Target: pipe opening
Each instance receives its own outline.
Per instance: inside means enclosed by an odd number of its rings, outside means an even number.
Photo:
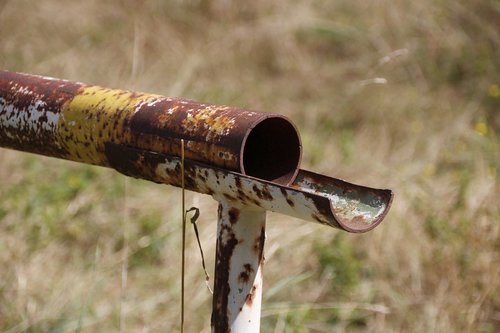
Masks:
[[[263,120],[250,130],[243,143],[241,166],[242,172],[247,175],[285,185],[292,183],[296,176],[298,171],[301,158],[301,153],[302,149],[299,135],[294,125],[287,119],[283,117],[273,116]]]

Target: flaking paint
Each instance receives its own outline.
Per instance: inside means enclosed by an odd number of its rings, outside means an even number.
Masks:
[[[392,201],[392,192],[388,190],[375,189],[353,184],[340,180],[315,174],[305,170],[300,170],[297,177],[297,181],[290,186],[286,186],[270,182],[222,169],[216,168],[186,159],[185,168],[185,181],[186,189],[201,193],[210,194],[218,201],[228,201],[254,209],[261,209],[268,210],[352,232],[365,232],[372,229],[382,221],[388,211]],[[154,182],[180,186],[180,162],[178,158],[116,145],[107,145],[107,155],[112,167],[126,175],[150,180]],[[350,207],[355,213],[346,215],[346,207]],[[303,184],[307,180],[307,187]]]
[[[216,249],[216,258],[214,284],[213,310],[211,323],[213,332],[219,333],[226,332],[259,332],[262,291],[262,269],[264,262],[263,254],[265,234],[266,212],[261,209],[250,209],[232,202],[221,201],[218,210],[218,235]],[[251,239],[259,239],[258,244],[252,242]],[[257,244],[259,249],[254,249]]]
[[[0,146],[104,166],[110,166],[105,151],[105,144],[118,144],[180,157],[180,142],[182,138],[185,142],[185,158],[230,170],[243,172],[244,143],[251,130],[258,124],[271,118],[278,118],[287,123],[294,129],[293,125],[283,116],[257,112],[231,107],[116,89],[112,89],[63,80],[0,70],[0,142]],[[285,181],[291,181],[300,159],[300,153],[296,165],[292,165],[290,176]]]

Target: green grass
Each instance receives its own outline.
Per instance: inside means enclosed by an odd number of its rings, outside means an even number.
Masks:
[[[450,1],[254,1],[238,5],[225,1],[96,1],[0,1],[0,68],[53,76],[108,86],[170,95],[284,114],[296,123],[303,137],[303,168],[367,185],[394,189],[396,196],[392,209],[383,224],[367,234],[353,235],[273,214],[269,215],[262,326],[262,332],[495,332],[500,330],[500,236],[499,190],[500,140],[500,6],[496,0]],[[0,332],[103,332],[122,331],[137,332],[178,331],[180,299],[180,190],[124,177],[110,170],[0,149]],[[187,332],[210,332],[211,296],[206,288],[194,234],[188,232]],[[216,204],[208,197],[189,193],[186,204],[201,207],[200,230],[209,269],[213,270]],[[127,286],[121,287],[124,258],[127,264]]]

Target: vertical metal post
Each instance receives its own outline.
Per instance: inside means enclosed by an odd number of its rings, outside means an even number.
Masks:
[[[262,209],[257,209],[239,205],[224,200],[219,202],[217,236],[214,291],[212,317],[211,324],[213,333],[222,333],[231,332],[235,333],[252,332],[259,332],[262,294],[262,272],[264,261],[263,253],[265,237],[266,211]]]

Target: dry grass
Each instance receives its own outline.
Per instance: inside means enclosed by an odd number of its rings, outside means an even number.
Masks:
[[[295,120],[302,134],[304,146],[303,167],[364,184],[395,189],[396,197],[391,213],[380,227],[365,235],[350,235],[274,214],[269,215],[262,332],[500,332],[500,217],[499,210],[500,6],[496,0],[451,1],[255,1],[236,6],[228,1],[54,1],[0,0],[0,68],[41,74],[110,86],[158,93],[281,113]],[[179,327],[180,190],[125,178],[113,171],[5,150],[0,150],[0,330],[8,332],[117,332],[177,331]],[[196,244],[191,232],[189,242],[187,306],[187,332],[209,332],[210,295],[206,289]],[[215,203],[209,198],[190,193],[186,204],[201,207],[200,229],[206,253],[214,253]],[[127,285],[121,283],[124,257],[127,265]],[[211,254],[207,266],[214,267]]]

